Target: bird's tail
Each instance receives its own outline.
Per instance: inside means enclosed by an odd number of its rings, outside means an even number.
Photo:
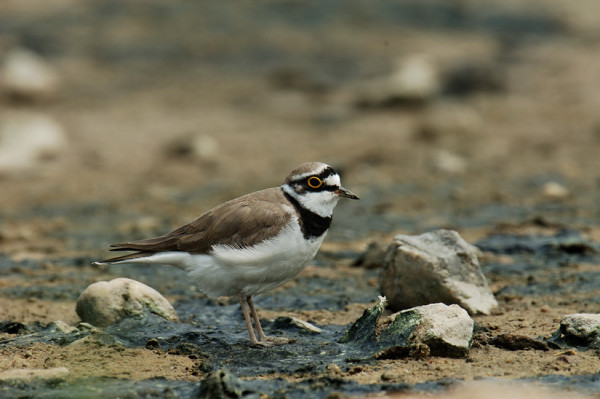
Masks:
[[[97,266],[101,266],[120,263],[125,263],[137,260],[138,259],[147,257],[153,254],[152,252],[136,252],[138,253],[133,253],[119,256],[106,259],[101,261],[96,262],[92,263]]]

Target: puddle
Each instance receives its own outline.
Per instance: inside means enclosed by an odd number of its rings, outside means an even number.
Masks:
[[[481,250],[504,255],[510,255],[513,262],[508,264],[503,264],[491,262],[483,266],[484,273],[507,278],[515,283],[507,285],[495,294],[504,294],[522,296],[552,296],[556,298],[567,298],[579,295],[586,294],[586,301],[600,302],[600,272],[587,270],[579,270],[578,264],[600,264],[600,245],[585,239],[578,231],[565,229],[551,236],[499,234],[492,235],[476,243]]]

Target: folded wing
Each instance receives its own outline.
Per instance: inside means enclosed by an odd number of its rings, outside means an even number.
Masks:
[[[287,202],[279,188],[272,188],[243,196],[222,204],[202,215],[193,221],[163,236],[147,239],[116,244],[111,245],[111,251],[137,251],[134,253],[108,259],[103,262],[108,263],[140,258],[159,252],[174,251],[183,251],[195,254],[209,254],[214,245],[228,245],[234,247],[245,247],[255,245],[267,238],[277,234],[289,221],[291,214],[285,210],[282,204]]]

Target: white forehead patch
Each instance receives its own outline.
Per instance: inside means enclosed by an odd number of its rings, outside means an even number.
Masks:
[[[327,177],[323,182],[326,186],[341,186],[341,183],[339,175],[337,173]]]

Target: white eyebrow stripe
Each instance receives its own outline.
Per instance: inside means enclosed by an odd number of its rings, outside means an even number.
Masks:
[[[302,180],[307,177],[312,176],[314,175],[318,177],[318,175],[322,173],[323,171],[329,167],[328,165],[324,165],[321,169],[310,171],[312,172],[307,172],[303,174],[295,175],[292,177],[291,181],[297,181]]]
[[[293,176],[293,181],[300,180],[313,175],[317,175],[323,172],[327,167],[327,165],[324,165],[321,169],[313,171],[308,172],[303,174]]]

